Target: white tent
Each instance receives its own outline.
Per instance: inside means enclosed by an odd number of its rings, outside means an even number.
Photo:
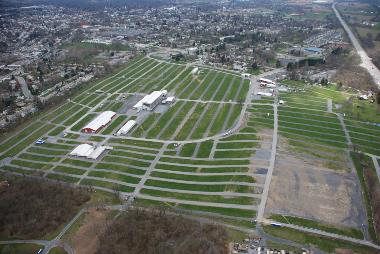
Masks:
[[[70,151],[70,155],[75,156],[82,157],[86,157],[90,155],[94,150],[93,146],[92,146],[88,144],[79,144],[71,153]]]
[[[136,121],[132,120],[130,120],[125,124],[118,130],[117,135],[124,135],[128,133],[136,124]]]

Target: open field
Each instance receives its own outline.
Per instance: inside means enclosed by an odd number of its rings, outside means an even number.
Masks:
[[[266,98],[251,101],[250,81],[235,74],[200,67],[200,75],[191,75],[191,66],[161,62],[145,56],[131,61],[118,73],[90,85],[85,92],[44,115],[43,121],[37,121],[0,143],[0,159],[4,159],[0,171],[43,177],[47,179],[75,184],[93,190],[134,197],[138,206],[164,206],[181,211],[190,211],[195,214],[217,217],[227,223],[247,226],[257,215],[260,204],[267,200],[264,191],[272,158],[274,137],[278,130],[279,137],[274,166],[274,173],[265,210],[265,215],[278,214],[310,221],[312,226],[328,225],[332,228],[354,229],[350,233],[360,238],[360,221],[365,220],[358,181],[350,172],[346,151],[349,147],[345,131],[335,109],[328,109],[329,100],[340,104],[346,97],[331,89],[314,87],[304,93],[281,93],[278,98]],[[344,118],[352,143],[376,152],[376,147],[371,143],[377,143],[378,129]],[[173,104],[160,104],[151,111],[145,110],[138,112],[132,108],[145,94],[164,88],[177,99]],[[68,155],[77,145],[85,143],[113,147],[95,160]],[[97,133],[85,133],[80,130],[104,110],[116,111],[116,116]],[[131,118],[137,123],[129,133],[118,136],[114,134]],[[46,142],[41,145],[34,144],[40,137]],[[277,99],[283,99],[285,104],[276,106]],[[349,234],[345,231],[338,231],[341,235]],[[369,131],[363,135],[363,128]],[[278,129],[274,127],[278,119]]]
[[[37,122],[10,139],[4,141],[1,152],[0,156],[14,155],[7,166],[3,167],[4,171],[30,175],[40,175],[49,179],[78,184],[100,190],[107,190],[111,192],[131,193],[140,182],[144,181],[143,187],[137,194],[145,200],[174,202],[186,209],[205,211],[216,215],[226,213],[231,209],[237,209],[254,215],[260,199],[264,175],[256,175],[249,173],[251,165],[255,168],[266,164],[265,159],[252,157],[261,142],[254,127],[247,127],[240,135],[238,131],[229,137],[219,139],[222,134],[233,127],[239,119],[249,87],[249,81],[235,75],[210,69],[201,70],[200,74],[196,76],[190,74],[191,69],[184,66],[158,62],[148,58],[137,58],[118,73],[91,85],[86,91],[44,116],[52,125]],[[136,94],[147,93],[157,89],[168,89],[168,93],[179,98],[174,104],[165,109],[160,105],[158,110],[141,117],[129,109],[138,99]],[[96,160],[72,157],[68,155],[75,145],[82,143],[101,143],[114,148]],[[101,112],[106,110],[116,111],[117,115],[108,125],[103,127],[98,134],[82,134],[81,129]],[[112,136],[128,119],[135,119],[138,123],[127,137]],[[206,139],[199,142],[192,142],[178,146],[173,143],[163,143],[169,140],[181,140]],[[42,145],[33,145],[34,141],[42,137],[46,138],[46,143]],[[239,142],[249,136],[252,141]],[[128,139],[129,136],[141,139]],[[150,167],[152,172],[146,175]]]

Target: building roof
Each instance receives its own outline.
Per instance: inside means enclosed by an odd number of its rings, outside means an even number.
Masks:
[[[122,126],[117,133],[117,135],[124,134],[128,133],[136,124],[136,121],[132,120],[130,120]]]
[[[113,148],[109,146],[100,146],[95,148],[94,146],[87,144],[80,144],[71,152],[70,153],[71,156],[85,157],[89,159],[96,159],[106,150],[112,150]]]
[[[150,105],[156,101],[160,96],[168,94],[167,93],[166,89],[161,91],[153,91],[152,93],[145,96],[138,102],[135,104],[133,108],[137,109],[142,107],[142,105]]]
[[[143,104],[150,105],[156,101],[157,99],[163,95],[163,91],[155,91],[151,93]]]
[[[70,155],[74,156],[85,157],[89,156],[94,150],[93,146],[92,146],[88,144],[79,144],[71,153],[70,151]]]
[[[104,111],[84,127],[82,128],[85,129],[91,129],[95,131],[99,129],[109,123],[111,120],[116,114],[115,112],[111,111]]]
[[[175,98],[174,96],[169,96],[171,97],[167,97],[166,102],[172,102],[176,99]]]
[[[106,149],[106,147],[104,146],[100,146],[98,147],[94,150],[93,151],[93,152],[86,157],[89,159],[97,159]]]

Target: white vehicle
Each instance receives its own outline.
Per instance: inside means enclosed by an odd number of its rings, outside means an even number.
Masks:
[[[279,104],[281,104],[281,105],[285,103],[282,99],[281,101],[280,99]]]
[[[258,81],[263,84],[269,85],[268,84],[276,85],[277,84],[273,81],[269,79],[262,78],[261,77]]]
[[[260,92],[258,92],[257,95],[264,96],[268,96],[268,97],[272,96],[272,93]]]

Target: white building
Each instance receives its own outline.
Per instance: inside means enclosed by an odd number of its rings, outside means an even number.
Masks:
[[[105,150],[112,150],[113,148],[109,146],[103,146],[95,147],[91,145],[87,144],[81,144],[79,145],[71,151],[69,155],[77,157],[84,157],[84,158],[96,160]]]
[[[199,68],[197,67],[195,67],[191,72],[192,75],[197,75],[199,71]]]
[[[173,96],[169,96],[171,97],[168,97],[162,101],[162,104],[173,104],[175,100],[175,97]]]
[[[112,118],[116,115],[116,113],[112,111],[104,111],[89,123],[85,126],[83,127],[82,131],[88,133],[96,133],[110,122],[111,122]]]
[[[133,106],[133,109],[140,110],[153,110],[158,104],[162,102],[162,100],[166,97],[167,93],[167,91],[166,90],[162,90],[160,91],[153,91],[151,94],[147,95],[141,99],[138,103]]]
[[[136,125],[136,121],[132,120],[130,120],[122,126],[118,131],[118,132],[115,134],[119,136],[120,135],[125,135]]]

